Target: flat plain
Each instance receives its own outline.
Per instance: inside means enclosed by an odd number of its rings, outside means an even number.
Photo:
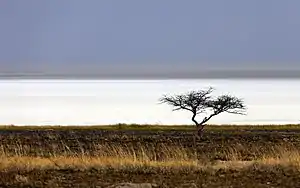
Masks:
[[[194,126],[123,125],[123,124],[107,126],[0,126],[0,187],[107,187],[126,182],[137,183],[150,183],[159,187],[300,187],[300,125],[239,126],[229,125],[207,125],[203,138],[194,141]]]

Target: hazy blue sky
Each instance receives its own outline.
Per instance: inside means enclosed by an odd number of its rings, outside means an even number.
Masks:
[[[186,70],[191,70],[215,67],[265,67],[269,68],[280,67],[291,68],[300,67],[300,0],[163,0],[153,0],[149,1],[135,0],[8,0],[2,0],[0,4],[0,72],[29,72],[33,71],[55,73],[59,72],[66,73],[84,72],[101,73],[127,71],[175,71],[188,63]]]

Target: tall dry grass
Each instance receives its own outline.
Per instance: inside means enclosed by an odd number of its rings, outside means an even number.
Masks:
[[[31,156],[27,154],[28,148],[21,145],[16,144],[16,148],[15,152],[6,152],[3,146],[0,146],[0,170],[18,169],[21,170],[44,169],[63,169],[67,168],[80,169],[87,169],[91,168],[104,169],[115,169],[119,170],[126,169],[134,169],[179,170],[188,170],[227,169],[235,169],[246,168],[255,165],[274,166],[278,165],[287,166],[292,166],[300,170],[300,149],[290,146],[279,146],[271,148],[268,152],[260,153],[258,157],[251,161],[243,161],[243,154],[241,153],[239,148],[229,147],[225,152],[226,160],[212,160],[205,156],[205,154],[200,154],[191,149],[179,145],[175,146],[171,146],[167,144],[163,144],[158,147],[154,147],[153,145],[146,146],[141,144],[137,147],[133,147],[132,145],[121,144],[117,145],[97,145],[97,150],[96,155],[91,155],[82,149],[80,152],[75,153],[67,149],[65,153],[59,153],[43,154],[41,149],[41,156]]]

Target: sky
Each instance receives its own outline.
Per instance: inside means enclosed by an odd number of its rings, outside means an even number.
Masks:
[[[138,73],[142,75],[148,73],[173,74],[188,73],[212,69],[280,69],[300,69],[300,36],[300,0],[253,0],[249,1],[233,0],[190,0],[186,1],[178,0],[154,0],[150,1],[130,0],[53,0],[49,1],[33,0],[2,0],[0,4],[0,74],[12,74],[16,73],[29,74],[33,73],[46,74],[81,74],[112,75]]]

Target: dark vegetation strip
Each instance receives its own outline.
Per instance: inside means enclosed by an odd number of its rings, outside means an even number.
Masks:
[[[115,124],[113,125],[92,125],[88,126],[84,125],[85,126],[77,125],[21,125],[23,126],[17,125],[0,125],[0,130],[56,130],[132,130],[163,131],[163,130],[170,131],[174,130],[175,131],[191,131],[195,129],[195,125],[161,125],[139,124]],[[296,130],[300,130],[300,124],[287,124],[279,125],[281,124],[275,125],[276,124],[272,125],[207,125],[207,130],[215,131],[222,130],[259,130],[257,131],[264,130],[290,130],[288,131]]]

